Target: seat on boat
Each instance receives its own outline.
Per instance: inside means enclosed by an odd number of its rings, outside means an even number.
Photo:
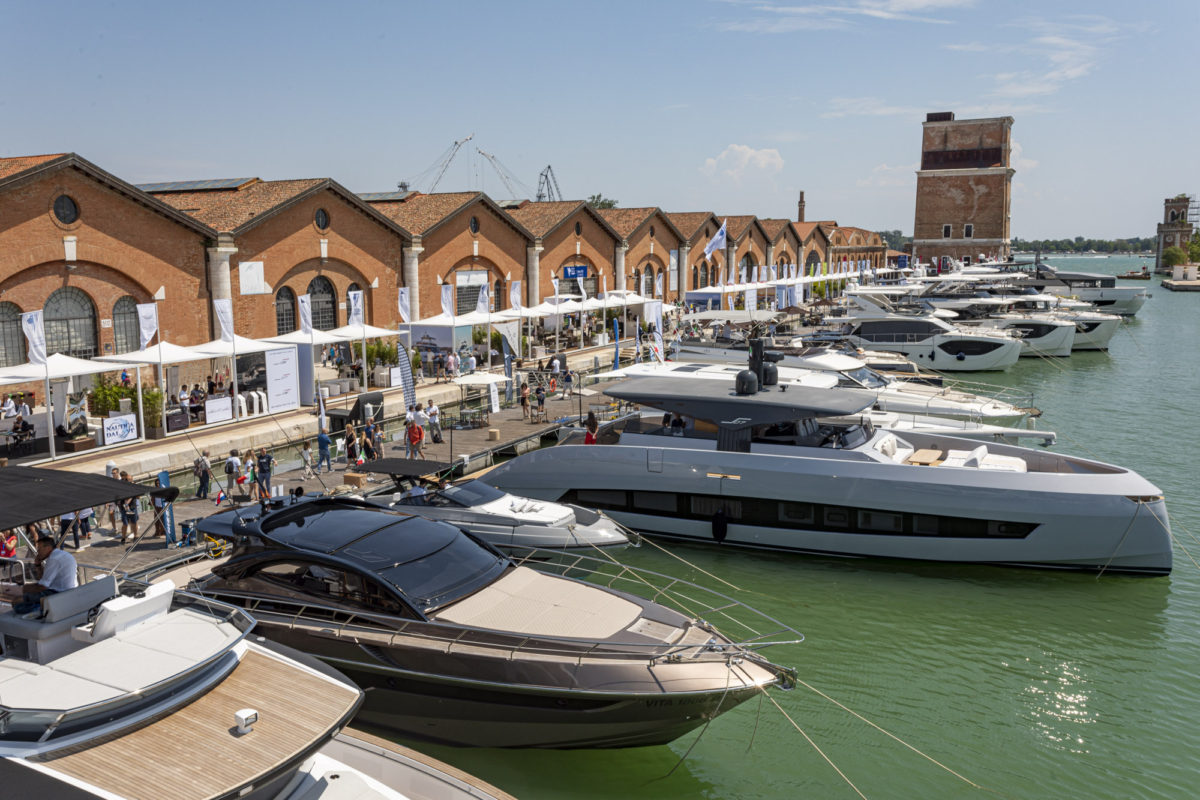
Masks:
[[[0,635],[29,640],[47,639],[69,631],[72,627],[86,622],[89,611],[117,595],[117,582],[115,576],[107,575],[74,588],[43,597],[41,601],[42,611],[19,615],[10,610],[0,615]]]
[[[990,453],[985,445],[981,445],[970,451],[958,450],[949,450],[942,466],[958,466],[997,471],[1020,472],[1027,472],[1027,463],[1021,458]]]

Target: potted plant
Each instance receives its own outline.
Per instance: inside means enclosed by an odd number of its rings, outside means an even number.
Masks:
[[[163,420],[163,394],[161,390],[151,387],[145,387],[143,391],[143,412],[142,417],[143,433],[147,438],[158,439],[165,438],[165,430]]]

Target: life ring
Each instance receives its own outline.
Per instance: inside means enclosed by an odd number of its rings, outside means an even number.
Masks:
[[[556,391],[557,385],[556,378],[550,378],[549,388],[550,392]]]

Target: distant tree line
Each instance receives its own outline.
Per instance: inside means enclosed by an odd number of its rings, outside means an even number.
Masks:
[[[880,231],[877,232],[885,242],[887,248],[899,251],[905,250],[906,246],[911,243],[913,237],[904,235],[899,229],[894,230]]]
[[[1138,237],[1110,240],[1090,239],[1079,236],[1070,239],[1025,240],[1018,238],[1012,239],[1012,249],[1017,250],[1049,253],[1064,252],[1081,252],[1094,251],[1100,253],[1118,253],[1153,252],[1156,247],[1156,237]]]

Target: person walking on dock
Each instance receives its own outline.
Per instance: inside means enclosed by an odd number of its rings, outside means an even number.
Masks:
[[[195,497],[198,499],[207,499],[208,495],[211,470],[211,464],[209,456],[209,452],[206,448],[194,462],[193,473],[198,481],[198,487]]]
[[[300,453],[304,477],[306,479],[313,477],[313,455],[310,442],[306,440],[303,444]]]
[[[237,484],[237,479],[241,476],[242,463],[237,449],[232,449],[224,465],[224,472],[226,476],[226,493],[233,503],[234,491]]]
[[[266,447],[260,447],[256,465],[256,479],[258,486],[260,499],[269,499],[271,496],[271,479],[275,460],[271,454],[267,452]]]
[[[440,410],[436,403],[431,400],[429,405],[426,410],[428,421],[430,440],[436,444],[441,444],[443,440],[440,422]]]
[[[327,472],[333,473],[331,458],[331,447],[332,441],[326,428],[321,428],[320,432],[317,438],[318,454],[315,473],[319,476],[320,472],[321,464],[325,464]]]

